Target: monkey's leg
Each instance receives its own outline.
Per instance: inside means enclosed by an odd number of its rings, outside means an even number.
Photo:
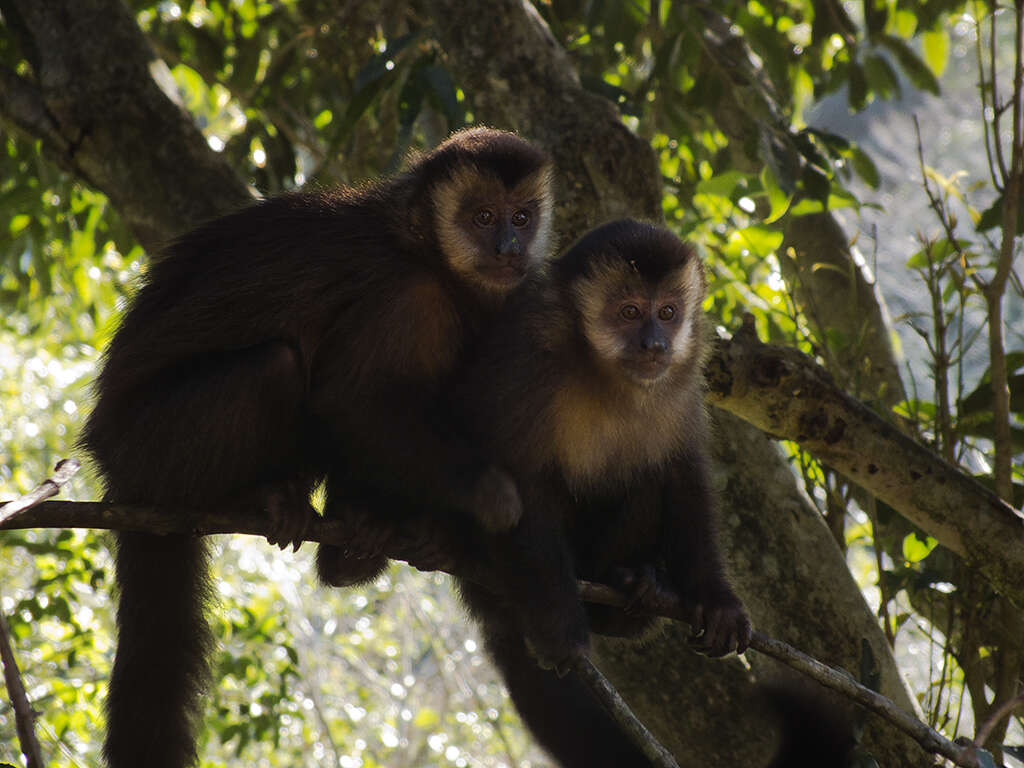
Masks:
[[[187,510],[241,501],[233,496],[269,477],[288,477],[277,468],[294,470],[302,386],[289,347],[269,344],[198,363],[188,370],[167,372],[163,379],[115,408],[101,400],[86,439],[108,478],[107,498],[126,503],[153,503]],[[116,554],[116,574],[120,592],[118,612],[118,645],[107,703],[108,731],[104,751],[111,768],[182,768],[196,763],[196,732],[202,717],[201,695],[209,678],[209,656],[214,641],[203,611],[210,594],[205,544],[199,539],[185,536],[120,533]]]
[[[436,509],[457,511],[490,531],[504,531],[516,524],[522,512],[520,496],[510,476],[482,459],[479,449],[451,426],[458,421],[431,392],[428,382],[404,381],[388,386],[381,384],[370,390],[351,393],[344,401],[327,402],[328,394],[314,398],[315,412],[331,425],[336,443],[342,444],[365,485],[385,489],[412,508],[426,503]]]
[[[480,553],[476,557],[476,565],[484,569],[488,586],[499,585],[521,634],[525,637],[533,654],[542,666],[563,669],[574,656],[586,652],[590,640],[586,612],[578,594],[575,567],[563,526],[563,514],[570,500],[560,483],[533,478],[524,485],[524,514],[518,526],[507,533],[481,537]]]
[[[647,768],[651,764],[622,732],[619,727],[572,672],[560,678],[554,671],[540,669],[527,651],[522,635],[508,623],[508,612],[497,597],[473,585],[461,584],[462,594],[473,613],[480,621],[486,647],[502,675],[517,710],[535,738],[565,768]]]
[[[341,521],[348,541],[343,546],[320,544],[317,550],[316,565],[320,581],[328,586],[343,587],[371,581],[383,571],[388,561],[385,552],[395,556],[396,552],[411,565],[421,570],[454,570],[471,545],[468,528],[472,524],[455,512],[438,510],[436,515],[382,492],[366,487],[352,471],[344,472],[333,468],[328,477],[324,518]]]
[[[733,651],[743,653],[751,638],[751,625],[741,601],[726,580],[723,562],[716,538],[714,510],[706,459],[703,455],[689,455],[677,458],[669,469],[665,487],[664,522],[661,543],[670,582],[684,599],[693,602],[693,630],[703,633],[695,643],[695,649],[710,656],[721,656]]]
[[[101,395],[82,441],[97,459],[109,483],[109,496],[119,502],[155,502],[187,508],[227,505],[270,515],[279,534],[274,540],[286,542],[300,536],[313,511],[307,499],[315,479],[307,446],[304,408],[305,384],[298,355],[288,344],[276,341],[196,359],[162,372],[155,380],[121,393],[114,382]]]

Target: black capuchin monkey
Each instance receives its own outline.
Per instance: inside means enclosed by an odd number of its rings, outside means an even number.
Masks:
[[[434,424],[432,407],[439,388],[533,263],[548,254],[552,203],[550,162],[542,152],[512,134],[478,127],[455,134],[399,175],[360,187],[284,194],[207,223],[173,243],[151,267],[106,353],[97,384],[98,399],[81,439],[101,471],[109,500],[181,510],[239,508],[271,517],[274,543],[299,543],[312,514],[309,491],[326,470],[385,477],[409,496],[436,500],[435,506],[499,530],[515,523],[522,507],[510,476],[481,461],[478,450]],[[118,644],[107,704],[108,730],[103,754],[111,768],[181,768],[197,763],[196,742],[213,641],[203,610],[211,596],[206,548],[199,537],[121,533],[117,540]],[[342,583],[383,563],[349,562],[334,549],[320,561],[321,573]],[[345,511],[328,503],[327,513]]]
[[[644,631],[652,620],[607,609],[584,609],[576,590],[577,577],[625,586],[638,597],[658,581],[690,602],[700,649],[713,657],[745,650],[752,630],[743,606],[727,582],[715,537],[713,501],[709,485],[702,370],[707,347],[701,306],[706,292],[702,265],[693,249],[664,228],[625,219],[594,229],[520,288],[466,376],[459,397],[469,404],[467,422],[492,461],[512,472],[523,500],[523,517],[512,531],[482,537],[480,549],[489,587],[461,577],[459,587],[520,713],[540,744],[567,768],[626,768],[650,764],[572,673],[562,677],[537,665],[567,669],[567,661],[587,649],[589,628],[604,634],[631,635]]]

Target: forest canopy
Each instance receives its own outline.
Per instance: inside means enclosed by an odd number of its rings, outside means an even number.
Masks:
[[[77,448],[102,354],[136,286],[165,242],[214,216],[288,189],[358,183],[399,170],[410,151],[429,150],[460,127],[486,125],[517,132],[551,154],[557,170],[556,230],[563,248],[595,225],[624,215],[661,222],[700,248],[710,284],[705,307],[718,340],[707,369],[715,486],[731,579],[759,629],[849,673],[944,735],[982,740],[995,765],[1024,765],[1024,471],[1024,292],[1019,267],[1024,152],[1022,3],[891,0],[761,2],[445,0],[0,1],[0,499],[26,494]],[[251,535],[215,537],[218,657],[201,745],[204,765],[549,765],[520,723],[446,577],[397,564],[368,587],[330,591],[316,585],[310,546],[284,554]],[[99,765],[104,699],[112,661],[115,598],[110,533],[83,527],[0,530],[0,604],[47,764]],[[763,654],[713,661],[688,652],[686,627],[670,624],[645,645],[596,639],[592,658],[679,762],[698,754],[707,765],[767,765],[779,739],[777,717],[752,694],[754,684],[795,678]],[[933,765],[933,757],[881,716],[842,704],[857,729],[857,765]],[[0,761],[25,766],[10,688],[0,702]],[[65,495],[82,503],[103,498],[100,480],[88,469],[75,477]]]

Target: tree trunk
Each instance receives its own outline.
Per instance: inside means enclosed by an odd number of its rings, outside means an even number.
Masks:
[[[479,122],[516,129],[551,150],[566,181],[559,190],[560,231],[572,237],[615,214],[660,219],[660,174],[652,148],[637,137],[624,138],[621,117],[610,103],[584,91],[549,31],[530,4],[519,0],[489,2],[487,12],[458,0],[427,0],[424,5],[438,22],[441,43]],[[716,453],[724,549],[732,560],[732,579],[760,628],[830,663],[851,670],[860,670],[862,643],[870,646],[880,671],[880,691],[910,711],[915,711],[878,623],[863,599],[826,525],[798,488],[776,445],[751,427],[716,410]],[[738,660],[714,663],[688,652],[681,629],[672,626],[658,641],[639,646],[609,640],[596,643],[595,659],[637,713],[684,765],[693,754],[706,764],[765,764],[765,724],[748,718],[753,693],[750,678]],[[914,742],[872,716],[864,739],[883,764],[926,765],[932,762]],[[770,679],[779,673],[774,663],[750,653],[755,680]]]
[[[160,69],[126,9],[114,0],[8,0],[2,4],[6,19],[17,18],[24,50],[29,52],[34,79],[0,71],[0,115],[42,140],[50,157],[108,195],[147,249],[198,222],[248,199],[245,185],[208,146],[182,110],[165,95],[151,75]],[[531,6],[521,0],[495,0],[485,5],[458,0],[428,0],[442,43],[481,123],[516,129],[551,150],[559,169],[558,226],[567,241],[598,222],[625,214],[660,219],[660,173],[651,147],[626,129],[612,104],[582,90],[566,56]],[[724,548],[733,562],[733,579],[760,628],[825,660],[852,670],[860,669],[863,644],[871,647],[880,671],[880,691],[912,710],[882,634],[820,518],[800,492],[776,446],[758,431],[718,412],[715,444]],[[642,647],[602,641],[595,650],[598,663],[645,720],[685,764],[691,754],[708,763],[759,765],[772,737],[761,721],[750,718],[751,679],[765,679],[777,672],[766,660],[751,654],[752,676],[735,660],[714,663],[687,652],[679,630],[671,630],[658,641]],[[917,765],[927,762],[918,746],[873,717],[868,721],[867,746],[887,765]]]

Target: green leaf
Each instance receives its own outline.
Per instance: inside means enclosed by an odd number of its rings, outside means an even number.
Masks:
[[[696,193],[713,195],[730,199],[738,187],[746,182],[748,175],[736,170],[718,174],[710,178],[699,181],[696,186]]]
[[[856,62],[851,62],[849,68],[849,79],[848,102],[851,108],[856,111],[860,111],[865,105],[867,98],[867,80],[863,68]]]
[[[921,540],[916,533],[910,533],[903,539],[902,548],[904,558],[910,563],[917,563],[925,559],[937,545],[937,540],[927,535],[926,540]]]
[[[913,12],[906,10],[899,10],[894,14],[893,25],[897,35],[904,39],[908,39],[912,37],[917,27],[917,17]]]
[[[883,99],[889,99],[900,94],[899,82],[895,71],[884,57],[876,54],[872,54],[865,57],[864,66],[867,80],[873,92]]]
[[[945,71],[948,63],[949,51],[949,34],[944,30],[928,31],[921,35],[923,53],[925,63],[936,77],[941,77]]]
[[[777,220],[786,213],[792,200],[792,196],[785,193],[778,184],[774,175],[766,165],[761,171],[760,179],[770,205],[770,212],[764,219],[764,223],[771,223]]]
[[[855,145],[850,148],[850,158],[852,166],[861,179],[873,189],[879,188],[880,180],[878,170],[870,156],[858,146]]]
[[[929,92],[938,95],[940,89],[938,81],[932,71],[905,42],[895,37],[887,35],[881,38],[882,44],[895,55],[901,67],[913,84],[918,88]]]
[[[775,251],[781,244],[783,240],[783,234],[775,229],[757,225],[753,225],[739,230],[735,233],[737,237],[750,251],[761,256],[767,255]]]
[[[446,118],[449,130],[455,130],[465,125],[466,110],[458,98],[457,89],[448,70],[442,66],[433,64],[424,68],[421,75],[428,87],[427,94],[433,104]]]

